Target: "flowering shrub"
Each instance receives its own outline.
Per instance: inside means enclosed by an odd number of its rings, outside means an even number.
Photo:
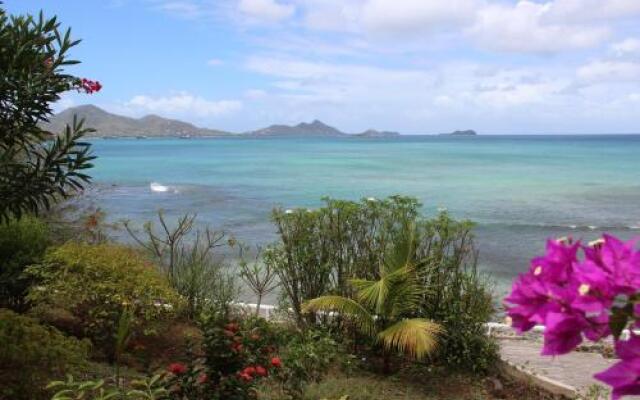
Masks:
[[[626,328],[636,328],[640,326],[640,251],[635,249],[635,241],[624,242],[610,235],[604,235],[602,239],[585,246],[579,242],[573,243],[570,239],[548,240],[545,256],[532,259],[529,272],[521,276],[514,282],[511,293],[506,299],[508,317],[513,327],[520,333],[530,330],[537,324],[545,325],[543,355],[564,355],[577,347],[585,339],[596,341],[612,335],[615,341],[615,348],[620,361],[606,371],[596,374],[595,378],[613,387],[612,398],[617,399],[624,395],[640,394],[640,338],[632,330],[627,340],[621,337]]]
[[[76,90],[86,93],[94,93],[101,89],[100,83],[70,75],[65,69],[79,62],[69,58],[69,51],[80,41],[72,39],[69,30],[63,31],[57,17],[46,18],[42,13],[38,16],[28,15],[9,15],[0,6],[0,91],[0,188],[0,221],[5,222],[24,215],[50,209],[57,202],[82,190],[92,180],[86,171],[93,166],[91,162],[95,157],[91,153],[91,145],[82,139],[90,131],[81,120],[74,118],[73,122],[60,131],[50,132],[52,126],[47,123],[53,114],[52,105],[58,101],[65,92]]]
[[[251,318],[242,322],[229,321],[224,318],[215,318],[207,323],[205,329],[205,353],[206,374],[203,380],[209,394],[208,399],[244,400],[256,397],[255,387],[258,382],[272,374],[283,366],[281,359],[277,356],[276,337],[268,322],[260,318]]]

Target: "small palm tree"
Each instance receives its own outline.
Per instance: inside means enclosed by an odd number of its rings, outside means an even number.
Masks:
[[[362,332],[372,337],[384,347],[385,372],[389,371],[390,351],[395,350],[420,360],[436,348],[438,335],[442,333],[442,328],[439,324],[423,318],[411,318],[418,306],[423,289],[419,284],[416,275],[416,265],[413,260],[415,252],[415,226],[408,225],[401,236],[390,250],[379,267],[377,280],[351,279],[350,283],[355,290],[354,298],[332,295],[322,296],[306,302],[303,308],[304,312],[335,311],[352,320]]]

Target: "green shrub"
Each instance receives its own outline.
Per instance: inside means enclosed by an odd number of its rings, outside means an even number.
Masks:
[[[89,350],[89,343],[66,336],[54,328],[48,326],[40,325],[36,319],[18,314],[6,309],[0,309],[0,398],[13,399],[38,399],[44,397],[46,381],[61,377],[66,373],[83,366],[86,360]]]
[[[473,239],[473,222],[453,220],[445,211],[432,218],[427,218],[420,214],[421,204],[414,198],[394,196],[383,200],[368,199],[358,202],[325,199],[324,206],[314,210],[300,209],[291,211],[275,210],[273,216],[279,236],[279,241],[270,247],[268,262],[272,263],[282,285],[282,294],[300,326],[306,325],[302,313],[302,303],[327,294],[352,298],[356,291],[348,283],[355,278],[371,281],[380,281],[385,252],[395,243],[399,242],[406,226],[415,226],[415,245],[410,260],[414,266],[421,292],[418,307],[404,318],[424,318],[438,322],[445,329],[439,344],[438,360],[445,366],[479,372],[486,371],[495,359],[496,353],[495,345],[484,333],[483,324],[489,320],[493,312],[491,293],[485,279],[476,270],[477,251]]]
[[[438,322],[444,327],[445,333],[441,338],[437,358],[441,363],[450,368],[480,373],[488,372],[497,358],[497,348],[492,338],[487,336],[484,324],[489,321],[494,312],[494,306],[489,285],[485,277],[478,273],[476,265],[477,253],[475,249],[472,230],[473,224],[467,221],[456,221],[445,212],[441,212],[436,218],[426,221],[420,226],[423,243],[418,250],[418,257],[424,261],[421,265],[419,273],[423,287],[427,288],[423,295],[420,313]]]
[[[277,377],[280,382],[285,393],[290,397],[296,399],[302,398],[306,386],[310,383],[319,382],[325,375],[328,371],[332,363],[336,359],[338,352],[338,344],[326,333],[322,331],[310,329],[296,334],[289,338],[285,346],[281,350],[284,367],[281,372]]]
[[[10,308],[21,312],[26,308],[25,297],[31,280],[23,273],[28,265],[41,261],[45,251],[50,242],[48,228],[44,223],[33,217],[24,217],[19,220],[11,220],[5,223],[0,223],[0,307]]]
[[[353,293],[348,280],[356,277],[364,279],[377,279],[376,271],[383,258],[385,247],[403,233],[406,223],[417,218],[420,205],[414,198],[395,196],[380,200],[367,199],[360,202],[324,198],[324,206],[314,210],[298,209],[292,211],[277,209],[273,211],[272,219],[276,225],[279,239],[266,253],[270,257],[264,261],[271,263],[278,274],[282,289],[299,323],[303,322],[301,307],[304,302],[331,292],[347,297]]]
[[[139,380],[135,380],[131,382],[132,389],[128,390],[106,384],[104,380],[84,381],[76,381],[70,374],[65,381],[53,381],[48,384],[47,388],[55,392],[51,400],[75,400],[80,399],[103,400],[115,399],[122,400],[165,400],[169,398],[169,393],[165,386],[166,382],[161,375],[155,375],[151,377]]]
[[[158,272],[157,267],[133,250],[124,246],[108,244],[92,245],[69,242],[46,255],[43,263],[29,268],[29,273],[36,278],[37,284],[31,288],[28,297],[34,304],[34,311],[51,322],[79,336],[90,338],[111,361],[115,354],[115,338],[119,319],[125,309],[131,311],[132,319],[130,326],[131,340],[140,335],[149,335],[154,333],[154,324],[171,317],[175,316],[181,306],[181,300],[162,275]]]

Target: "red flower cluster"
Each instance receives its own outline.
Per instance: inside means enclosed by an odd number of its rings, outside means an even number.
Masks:
[[[187,367],[182,363],[177,362],[179,363],[173,363],[168,366],[168,371],[173,374],[176,375],[181,375],[187,372]]]
[[[248,382],[252,381],[255,377],[267,377],[269,374],[267,368],[258,364],[257,366],[249,366],[238,372],[238,377],[244,381]],[[281,366],[280,358],[276,358],[272,359],[272,365],[274,366],[278,365],[278,367]],[[277,360],[276,364],[273,360]]]
[[[91,94],[95,92],[97,92],[101,90],[102,86],[99,81],[95,81],[84,78],[82,78],[79,91],[80,90],[84,91],[86,93]]]

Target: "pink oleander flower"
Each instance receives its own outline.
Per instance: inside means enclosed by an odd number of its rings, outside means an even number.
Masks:
[[[620,340],[616,342],[616,352],[621,360],[608,369],[595,375],[594,377],[612,387],[612,399],[616,400],[626,395],[636,395],[640,394],[640,336],[633,335],[629,340],[625,341]]]
[[[80,85],[79,90],[81,90],[89,94],[100,91],[102,87],[102,86],[99,81],[95,81],[84,78],[82,78],[80,82]]]

